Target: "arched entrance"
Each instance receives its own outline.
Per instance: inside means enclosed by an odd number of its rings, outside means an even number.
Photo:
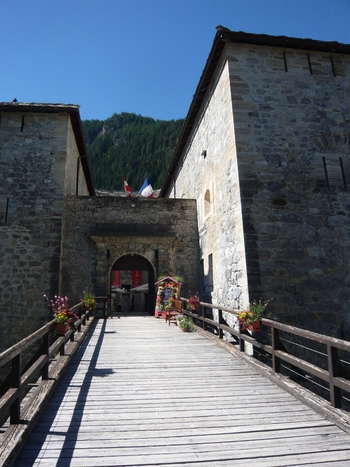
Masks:
[[[110,292],[112,300],[112,312],[123,313],[142,313],[146,312],[150,314],[154,314],[155,300],[155,278],[153,266],[145,257],[135,254],[126,254],[116,260],[111,269],[110,286]]]

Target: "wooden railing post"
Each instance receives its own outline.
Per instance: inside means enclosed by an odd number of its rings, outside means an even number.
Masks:
[[[223,339],[223,331],[221,327],[221,324],[223,324],[222,310],[220,309],[218,309],[218,334],[220,339]]]
[[[15,388],[20,388],[21,378],[20,369],[21,355],[19,352],[12,360],[11,370],[10,377],[10,387]],[[18,392],[18,396],[13,402],[10,407],[10,423],[15,424],[19,423],[20,417],[20,405],[19,390]]]
[[[202,305],[202,326],[203,330],[206,330],[206,324],[204,320],[205,318],[205,306]]]
[[[50,339],[50,335],[49,330],[43,337],[42,350],[42,354],[46,356],[47,356],[47,361],[43,367],[42,370],[42,380],[48,380],[49,368],[49,355]]]
[[[339,362],[338,353],[338,349],[330,345],[332,344],[327,344],[328,364],[329,379],[330,399],[331,405],[336,408],[341,408],[342,404],[341,396],[341,392],[340,388],[336,387],[334,384],[334,377],[340,376],[341,371],[341,367]]]
[[[83,307],[80,307],[79,309],[79,313],[78,315],[80,319],[82,315],[82,313],[85,313],[85,309],[84,311]],[[81,327],[82,323],[81,321],[78,325],[77,330],[79,332],[81,332]]]
[[[241,327],[239,323],[238,324],[238,328],[239,332],[238,330],[239,346],[239,350],[242,352],[246,351],[245,350],[245,346],[244,339],[241,338]]]
[[[65,343],[63,339],[62,340],[62,345],[60,347],[60,356],[64,356],[65,354]]]
[[[83,318],[82,323],[85,327],[86,323],[86,314],[87,312],[85,304],[84,304],[82,308]]]
[[[272,367],[274,372],[279,374],[281,370],[280,359],[276,356],[275,352],[276,350],[280,350],[281,346],[281,344],[279,334],[279,330],[272,326],[271,329],[272,349]]]

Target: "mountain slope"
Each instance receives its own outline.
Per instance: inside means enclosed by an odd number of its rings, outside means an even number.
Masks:
[[[147,175],[154,189],[160,188],[167,170],[169,162],[183,123],[183,119],[167,121],[153,119],[130,113],[121,113],[104,120],[83,120],[82,124],[95,188],[110,190],[123,190],[123,182],[122,177],[124,176],[133,191],[138,191]]]

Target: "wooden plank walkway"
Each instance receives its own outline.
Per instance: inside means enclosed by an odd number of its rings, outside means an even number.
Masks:
[[[222,348],[198,333],[184,333],[174,325],[169,326],[153,317],[138,316],[100,320],[91,336],[81,346],[20,456],[15,466],[95,466],[246,466],[350,466],[350,436],[266,379],[259,375]]]

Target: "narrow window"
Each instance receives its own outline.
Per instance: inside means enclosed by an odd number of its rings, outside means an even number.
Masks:
[[[330,189],[329,185],[329,181],[326,162],[324,155],[323,157],[323,163],[325,175],[327,189],[329,190]]]
[[[332,69],[333,76],[336,77],[335,65],[334,64],[333,58],[334,57],[330,56],[330,60]]]
[[[347,186],[345,173],[344,168],[342,157],[339,157],[340,166],[342,175],[343,183],[345,192],[346,190],[347,192]]]
[[[311,61],[310,56],[310,54],[307,54],[307,57],[309,69],[311,75],[313,74]]]
[[[205,213],[205,217],[206,216],[210,214],[211,203],[210,198],[210,190],[206,190],[205,195],[204,201],[205,203],[204,209]]]
[[[6,226],[7,224],[8,208],[9,198],[4,198],[0,197],[0,226]]]

